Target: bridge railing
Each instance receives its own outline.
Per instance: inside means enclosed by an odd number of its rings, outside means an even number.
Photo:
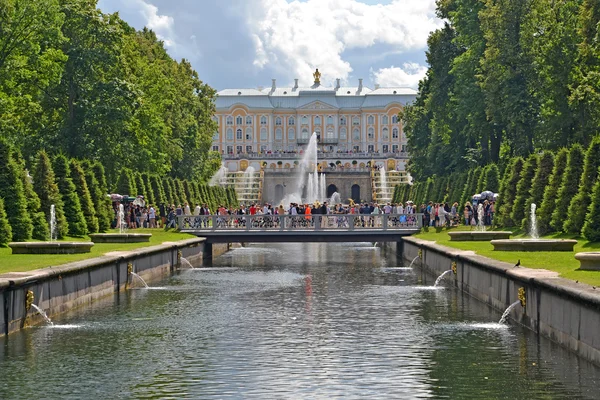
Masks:
[[[186,215],[178,217],[178,227],[182,230],[205,231],[213,232],[218,231],[236,231],[240,232],[249,231],[317,231],[321,232],[332,231],[344,231],[367,230],[388,231],[412,229],[422,229],[422,214],[329,214],[327,215],[216,215],[202,216]]]

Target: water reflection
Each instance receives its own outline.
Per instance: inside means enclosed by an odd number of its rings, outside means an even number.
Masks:
[[[516,326],[498,325],[499,313],[449,287],[429,289],[435,278],[396,265],[396,256],[384,248],[363,251],[372,244],[359,245],[292,244],[251,246],[233,251],[215,260],[210,267],[181,271],[166,280],[153,285],[167,290],[135,290],[55,318],[57,324],[78,326],[73,329],[32,328],[11,336],[0,347],[0,385],[6,398],[38,398],[42,387],[47,398],[82,398],[101,393],[104,398],[152,397],[197,398],[369,398],[594,398],[600,373],[598,368]]]

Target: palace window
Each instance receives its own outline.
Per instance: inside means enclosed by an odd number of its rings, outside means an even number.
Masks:
[[[265,128],[261,128],[260,135],[260,140],[262,141],[266,141],[268,139],[267,134],[267,129]]]
[[[317,116],[314,118],[314,122],[316,126],[320,126],[321,124],[321,118],[318,116]]]
[[[340,131],[340,139],[343,140],[347,140],[347,132],[346,128],[341,128]]]
[[[216,130],[213,134],[213,135],[212,139],[215,140],[219,140],[219,132],[217,131]]]
[[[389,123],[389,117],[387,115],[383,115],[385,116],[382,116],[382,124],[384,125],[388,125]]]
[[[408,150],[408,146],[404,145],[402,145],[401,151],[403,152],[407,152]]]
[[[368,144],[368,150],[366,150],[370,153],[374,153],[374,145],[370,144],[369,146]]]
[[[302,119],[302,124],[304,125],[308,125],[309,121],[307,116],[303,116]]]
[[[356,126],[356,125],[360,125],[360,118],[356,116],[352,118],[352,124]]]
[[[246,152],[247,154],[251,154],[252,152],[252,147],[253,146],[250,145],[246,146]]]
[[[399,131],[398,128],[393,128],[392,131],[392,138],[394,139],[398,139],[399,135]]]
[[[395,114],[392,118],[392,123],[394,124],[398,124],[399,120],[399,117],[396,115]]]
[[[268,148],[268,146],[266,145],[261,145],[260,148],[260,152],[262,153],[266,153]]]
[[[295,130],[292,128],[288,130],[288,136],[289,140],[294,140],[295,138]]]
[[[332,128],[328,128],[327,132],[326,133],[326,138],[330,139],[334,139],[335,138],[335,134],[333,129]]]
[[[329,125],[333,125],[333,118],[332,116],[328,116],[327,119],[327,124]]]
[[[389,139],[389,131],[387,127],[384,127],[382,131],[382,137],[384,141],[390,140]]]
[[[340,124],[341,126],[345,126],[347,122],[345,117],[341,117],[340,120]]]
[[[229,155],[233,155],[233,147],[232,145],[228,145],[227,148],[227,154]]]
[[[293,117],[289,117],[288,124],[290,126],[294,126],[295,124],[295,118]]]
[[[368,123],[369,125],[373,125],[375,123],[375,119],[373,115],[369,115],[368,118]]]
[[[233,118],[232,116],[228,116],[226,119],[226,125],[233,125]]]
[[[275,131],[275,139],[279,141],[283,140],[282,139],[282,130],[281,128],[277,128]]]
[[[353,147],[353,152],[358,153],[360,152],[360,146],[356,145],[354,146]]]
[[[243,146],[239,145],[237,146],[236,147],[236,153],[239,154],[243,153]]]
[[[242,129],[237,129],[236,134],[236,139],[238,140],[242,140],[243,138],[243,136]]]
[[[275,121],[275,125],[278,126],[282,126],[282,119],[281,117],[277,117]]]
[[[374,139],[374,128],[370,127],[371,128],[368,128],[367,134],[367,138],[370,139]]]
[[[253,124],[253,120],[252,116],[247,116],[246,119],[246,125],[251,125]]]
[[[252,128],[247,128],[246,131],[246,141],[251,141],[253,138],[253,133]]]
[[[360,141],[361,139],[360,130],[356,128],[356,129],[353,130],[353,141]]]
[[[389,145],[384,145],[382,146],[383,150],[382,149],[383,153],[389,153]]]
[[[243,123],[243,118],[241,116],[237,116],[239,117],[236,117],[236,124],[238,125],[242,125]]]
[[[261,116],[260,121],[260,125],[267,125],[267,117],[265,116]]]
[[[310,138],[309,137],[309,133],[308,129],[304,128],[302,131],[302,133],[301,138],[306,139]]]
[[[394,153],[398,153],[398,145],[392,145],[392,152]]]
[[[218,145],[214,145],[213,147],[212,145],[212,151],[219,152],[219,147]]]
[[[226,138],[228,141],[232,141],[233,139],[233,130],[232,128],[228,128],[226,134]]]

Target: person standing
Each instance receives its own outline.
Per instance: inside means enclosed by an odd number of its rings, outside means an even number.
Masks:
[[[156,212],[153,206],[151,205],[149,209],[148,215],[149,217],[150,228],[156,228]]]

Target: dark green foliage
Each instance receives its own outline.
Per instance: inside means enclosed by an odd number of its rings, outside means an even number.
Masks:
[[[590,206],[589,206],[582,233],[585,238],[591,242],[600,242],[600,179],[597,179],[592,191],[591,198],[592,200]],[[600,168],[597,172],[600,177]]]
[[[550,223],[552,218],[552,214],[556,207],[558,191],[559,191],[567,165],[567,161],[569,152],[566,148],[562,148],[557,154],[554,161],[554,166],[550,180],[548,185],[545,189],[541,206],[537,214],[538,228],[539,235],[544,235],[552,230]]]
[[[145,196],[146,204],[148,205],[152,205],[156,204],[156,201],[149,174],[143,172],[142,177],[143,183],[145,190]]]
[[[488,166],[481,168],[478,179],[477,180],[477,184],[475,192],[475,194],[479,194],[485,190],[487,190],[486,186],[485,188],[485,183],[486,179]]]
[[[470,192],[470,187],[471,187],[474,175],[474,169],[469,169],[468,171],[466,180],[463,185],[463,190],[461,193],[460,199],[459,200],[459,204],[464,205],[468,201],[469,201],[472,195]]]
[[[147,202],[147,196],[148,198],[147,191],[144,181],[140,172],[134,172],[133,175],[136,188],[136,195],[140,195],[145,197],[144,198]]]
[[[0,247],[7,247],[7,244],[12,241],[12,230],[10,225],[8,221],[7,215],[4,206],[4,201],[0,196]]]
[[[176,178],[172,180],[176,193],[176,195],[178,199],[178,204],[184,205],[186,203],[190,204],[188,202],[188,201],[182,181]]]
[[[600,166],[600,136],[596,136],[591,143],[586,153],[584,170],[579,183],[579,187],[577,195],[573,198],[569,206],[568,217],[565,223],[564,228],[565,232],[576,234],[580,234],[584,224],[587,211],[591,201],[591,190],[597,179],[598,175],[598,169]]]
[[[531,204],[536,204],[537,207],[541,207],[545,189],[547,189],[554,166],[554,155],[550,152],[545,152],[538,158],[538,167],[535,175],[532,181],[530,192],[530,195],[525,204],[525,216],[522,221],[521,226],[524,230],[529,231],[530,225],[530,216]]]
[[[170,180],[167,178],[162,178],[162,183],[165,195],[166,200],[169,205],[171,205],[175,204],[176,200],[174,196],[173,188],[172,188]]]
[[[116,189],[116,193],[122,195],[135,196],[137,191],[135,183],[134,178],[133,172],[128,168],[122,168],[120,172],[117,180]]]
[[[156,175],[151,175],[150,178],[151,185],[153,192],[155,202],[157,205],[164,204],[168,202],[165,194],[164,187],[160,178]]]
[[[555,207],[552,214],[551,225],[554,231],[562,231],[568,215],[569,204],[577,193],[584,165],[584,152],[581,145],[575,144],[569,152],[567,165],[557,196]]]
[[[495,207],[498,215],[495,219],[499,225],[508,226],[513,226],[515,225],[511,217],[511,213],[516,193],[516,187],[520,179],[520,175],[524,164],[522,157],[512,158],[511,160],[506,168],[500,187],[499,197]]]
[[[491,164],[486,168],[485,175],[484,190],[490,191],[494,193],[498,193],[499,189],[499,173],[498,168],[496,164]]]
[[[191,207],[197,202],[195,194],[193,191],[193,189],[192,185],[189,181],[185,180],[182,183],[184,191],[185,196],[188,201],[188,203]]]
[[[18,164],[21,171],[21,177],[23,184],[24,191],[27,201],[27,211],[31,218],[33,226],[32,238],[39,240],[49,240],[49,227],[45,215],[41,210],[41,203],[39,198],[35,192],[33,186],[32,178],[29,174],[25,167],[24,161],[21,156],[20,152],[16,151],[14,153],[14,157]]]
[[[99,230],[99,222],[90,191],[88,187],[84,171],[79,162],[75,159],[71,159],[69,167],[70,167],[70,175],[76,189],[76,191],[86,223],[87,229],[87,233],[97,233]]]
[[[55,173],[57,185],[63,201],[63,209],[68,225],[68,234],[71,236],[80,237],[87,234],[87,226],[75,185],[71,177],[69,165],[67,158],[63,155],[57,155],[53,162],[53,168]]]
[[[5,140],[0,140],[0,195],[4,200],[4,204],[9,223],[12,229],[12,239],[15,241],[25,241],[32,238],[33,226],[32,222],[27,210],[27,201],[23,184],[22,177],[24,172],[13,158],[11,148]]]
[[[111,202],[107,192],[103,191],[100,183],[97,178],[97,174],[101,175],[103,182],[104,180],[104,171],[101,166],[94,168],[95,164],[92,164],[86,161],[83,165],[86,183],[92,200],[96,218],[98,222],[98,232],[105,232],[110,229],[114,214]]]
[[[63,202],[51,163],[49,158],[45,152],[41,151],[38,155],[33,174],[33,187],[40,200],[41,204],[40,208],[46,217],[46,221],[50,224],[51,214],[51,205],[55,206],[57,238],[64,238],[68,233],[68,223],[63,208]]]
[[[511,212],[511,218],[515,225],[520,225],[528,210],[525,209],[527,200],[531,194],[530,192],[533,179],[535,176],[538,165],[538,158],[536,154],[531,154],[526,161],[521,172],[519,181],[516,187],[516,194],[513,206]]]

